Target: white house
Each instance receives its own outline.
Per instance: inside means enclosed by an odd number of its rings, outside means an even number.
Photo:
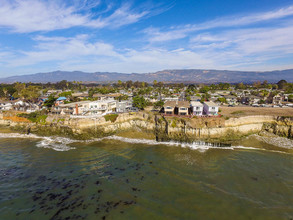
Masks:
[[[96,101],[87,101],[75,102],[66,104],[62,104],[58,106],[54,106],[56,107],[52,110],[52,113],[58,114],[77,115],[103,115],[117,111],[116,110],[116,100],[100,100]]]
[[[34,112],[38,110],[39,110],[39,106],[37,104],[25,102],[21,100],[19,100],[13,103],[13,109],[19,111],[26,111],[30,113],[30,112]]]
[[[117,101],[116,106],[116,112],[120,113],[127,112],[127,108],[133,107],[132,106],[132,101],[128,100],[124,100],[126,101]]]
[[[89,108],[86,110],[88,111],[90,115],[94,115],[105,114],[111,113],[116,111],[116,100],[100,100],[98,101],[94,101],[89,103]]]
[[[197,101],[191,101],[191,106],[193,114],[193,115],[200,116],[203,114],[203,106],[205,106],[201,103]]]
[[[52,113],[55,114],[59,114],[76,115],[81,115],[85,113],[87,111],[89,104],[92,101],[79,101],[81,102],[76,102],[72,103],[62,104],[58,106],[56,106],[52,109]]]
[[[44,95],[47,97],[53,94],[58,94],[62,93],[62,90],[48,90]]]
[[[0,110],[5,110],[3,111],[7,110],[11,110],[13,107],[13,103],[8,101],[2,101],[4,102],[0,102]]]
[[[179,97],[163,97],[162,100],[166,102],[169,101],[179,101]]]
[[[203,111],[205,115],[218,115],[219,107],[218,105],[213,102],[204,102]]]

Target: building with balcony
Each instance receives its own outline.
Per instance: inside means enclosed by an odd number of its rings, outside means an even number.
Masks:
[[[204,102],[203,109],[204,114],[209,116],[213,115],[215,115],[213,116],[218,115],[219,107],[218,105],[213,102]]]
[[[192,114],[196,116],[202,116],[203,114],[203,104],[197,101],[191,101],[191,104]]]

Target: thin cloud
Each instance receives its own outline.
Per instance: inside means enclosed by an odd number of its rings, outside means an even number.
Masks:
[[[79,35],[77,36],[68,38],[62,37],[50,37],[38,36],[33,39],[38,42],[32,51],[19,51],[20,54],[17,59],[13,59],[9,61],[9,66],[27,66],[37,64],[44,62],[58,61],[62,61],[78,59],[80,57],[94,56],[113,57],[119,57],[120,55],[114,51],[114,47],[112,45],[102,42],[103,41],[90,43],[88,35]]]
[[[170,29],[166,31],[162,31],[158,28],[153,28],[155,27],[148,28],[143,31],[148,37],[148,41],[153,42],[161,42],[175,40],[184,38],[188,37],[190,33],[217,28],[239,27],[272,20],[276,19],[280,19],[291,16],[293,15],[293,6],[289,6],[287,7],[272,11],[255,14],[243,16],[232,16],[220,18],[202,23],[198,24],[191,24],[180,26]]]
[[[246,28],[234,30],[227,30],[215,33],[202,33],[191,38],[189,47],[201,54],[204,57],[209,56],[217,65],[224,64],[231,68],[245,67],[246,69],[252,66],[255,67],[258,65],[264,66],[264,63],[269,64],[263,69],[268,69],[273,65],[269,65],[270,61],[282,58],[293,57],[293,26],[289,27],[285,26],[286,27],[272,28]]]
[[[289,27],[269,28],[247,28],[235,30],[228,30],[213,34],[211,33],[202,33],[198,35],[193,38],[191,38],[190,43],[192,48],[205,48],[209,50],[209,51],[219,49],[226,49],[232,51],[237,51],[244,56],[259,54],[266,54],[270,53],[277,54],[279,53],[283,55],[287,53],[292,53],[293,45],[293,26]]]
[[[212,65],[211,61],[192,51],[184,49],[170,50],[156,48],[136,50],[127,48],[118,50],[112,45],[100,41],[92,42],[88,35],[76,35],[78,36],[68,38],[62,37],[54,37],[38,36],[33,39],[38,42],[37,43],[32,51],[18,51],[21,55],[16,58],[10,60],[6,67],[17,67],[21,66],[27,68],[31,66],[53,61],[59,64],[59,68],[69,69],[80,68],[83,70],[92,71],[121,71],[121,69],[128,72],[140,72],[153,71],[164,68],[189,68],[202,67],[205,65]]]
[[[114,9],[112,4],[108,5],[105,10],[99,10],[98,6],[100,6],[101,1],[80,0],[70,6],[66,5],[63,1],[57,0],[44,1],[38,0],[2,0],[0,3],[0,27],[5,27],[15,32],[24,33],[40,31],[51,31],[80,26],[94,28],[115,28],[134,23],[147,16],[151,15],[151,9],[137,10],[132,8],[130,4],[123,4],[119,7]],[[92,8],[95,8],[94,13]]]
[[[117,9],[109,16],[105,18],[100,17],[99,19],[89,21],[85,26],[100,28],[108,26],[114,28],[115,28],[130,24],[135,23],[147,15],[150,14],[150,11],[134,12],[136,11],[132,10],[130,4],[126,4],[121,7]]]

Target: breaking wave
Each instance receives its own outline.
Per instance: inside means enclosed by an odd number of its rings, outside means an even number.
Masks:
[[[80,142],[78,141],[67,138],[59,137],[43,137],[32,134],[28,134],[10,133],[0,133],[0,138],[10,138],[17,139],[15,138],[26,139],[41,139],[36,145],[37,147],[48,148],[58,151],[66,151],[71,150],[76,148],[68,146],[70,144],[76,142]]]
[[[230,150],[241,149],[258,150],[262,150],[259,148],[250,147],[238,146],[234,146],[225,144],[211,143],[199,141],[198,142],[188,143],[176,142],[172,141],[168,142],[158,142],[154,140],[141,139],[137,139],[127,138],[116,136],[114,136],[116,135],[105,138],[108,139],[116,140],[120,141],[135,144],[140,144],[155,145],[159,145],[176,146],[184,148],[188,148],[202,152],[204,152],[210,149],[221,149]]]
[[[39,141],[36,146],[39,147],[46,148],[50,148],[56,151],[67,151],[71,150],[76,149],[75,147],[71,147],[68,145],[76,142],[80,142],[68,138],[58,137],[43,137],[43,140]]]
[[[281,153],[286,153],[286,152],[275,150],[270,150],[262,148],[249,147],[241,146],[236,146],[224,144],[216,143],[210,143],[201,141],[190,143],[185,143],[172,141],[168,142],[158,142],[155,140],[141,139],[137,139],[121,137],[116,135],[102,138],[98,138],[84,141],[78,140],[74,140],[69,138],[52,136],[53,137],[43,137],[32,134],[26,135],[28,134],[8,133],[0,133],[0,138],[15,138],[42,139],[37,142],[36,146],[42,148],[48,148],[57,151],[67,151],[77,149],[74,147],[70,146],[70,144],[75,143],[88,143],[99,142],[105,140],[115,140],[132,144],[158,145],[176,146],[178,147],[187,148],[201,152],[204,152],[210,149],[233,150],[239,149],[252,150],[257,150],[274,152]],[[257,135],[256,138],[266,143],[272,144],[281,147],[289,149],[290,147],[292,150],[293,141],[285,138],[277,137],[263,137]]]

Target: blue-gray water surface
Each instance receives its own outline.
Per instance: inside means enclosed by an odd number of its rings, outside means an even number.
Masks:
[[[13,219],[293,219],[293,154],[282,151],[259,150],[247,147],[231,149],[217,148],[198,150],[178,145],[173,145],[125,141],[118,139],[104,139],[91,142],[70,142],[62,139],[55,143],[53,138],[47,140],[34,138],[8,137],[1,137],[0,142],[0,220]]]

